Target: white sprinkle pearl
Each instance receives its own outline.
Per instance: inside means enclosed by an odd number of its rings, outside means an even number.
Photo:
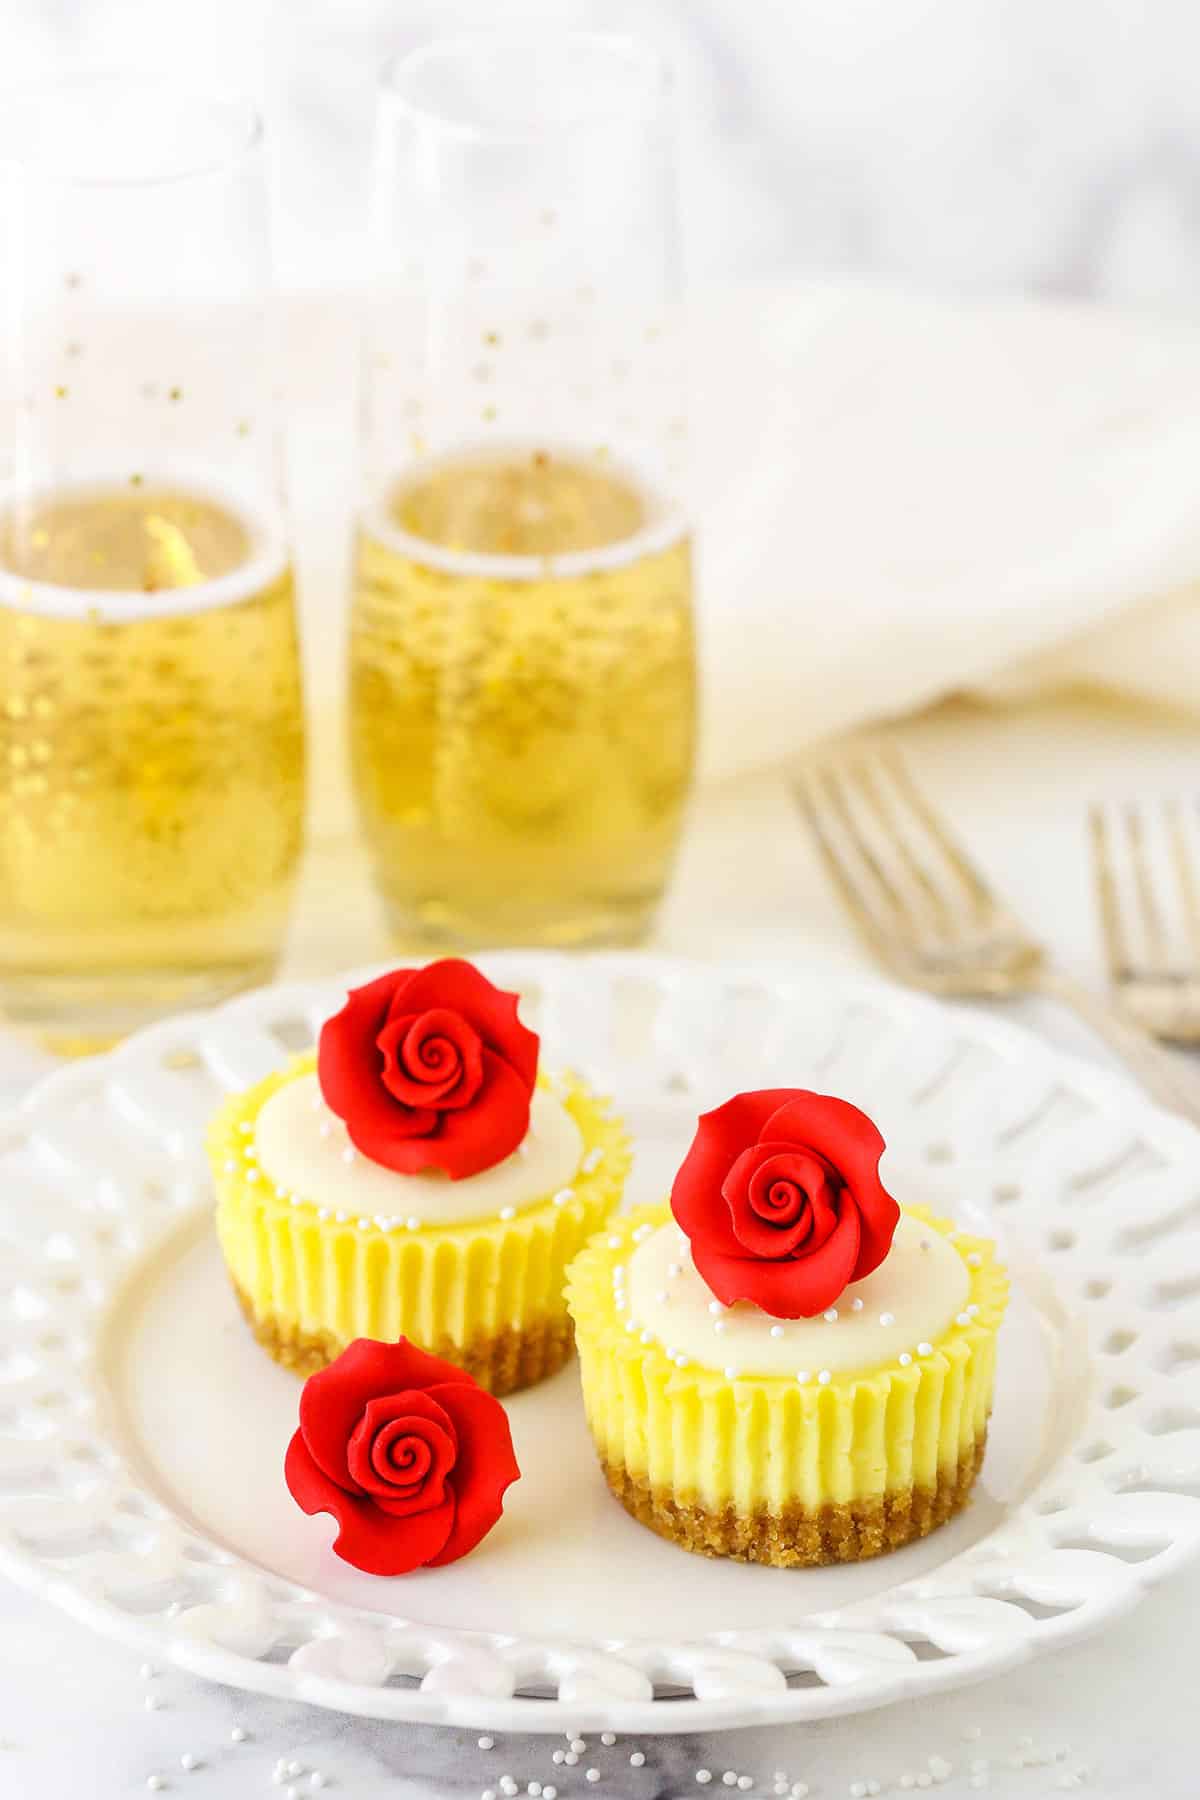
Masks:
[[[239,1744],[245,1742],[247,1738],[247,1734],[244,1728],[239,1725],[235,1725],[232,1729],[230,1735],[232,1742]]]
[[[905,1772],[900,1775],[897,1786],[902,1789],[909,1790],[916,1786],[916,1776],[910,1772]]]
[[[926,1789],[933,1785],[933,1776],[926,1771],[922,1771],[917,1774],[916,1781],[917,1788]]]
[[[707,1786],[712,1780],[712,1774],[710,1770],[706,1768],[700,1768],[696,1770],[695,1779],[698,1785]]]
[[[973,1268],[981,1266],[982,1258],[980,1252],[969,1252],[965,1259],[967,1265]]]
[[[639,1340],[642,1345],[647,1346],[651,1344],[653,1340],[650,1330],[643,1330],[640,1334]]]
[[[535,1780],[527,1783],[526,1793],[530,1796],[530,1800],[540,1800],[543,1792],[541,1783]]]
[[[199,1765],[199,1759],[195,1754],[189,1751],[186,1751],[180,1755],[180,1764],[182,1769],[186,1772],[191,1772],[197,1769]]]
[[[565,1188],[558,1191],[553,1197],[553,1203],[558,1206],[564,1206],[570,1203],[574,1200],[575,1196],[574,1190],[570,1188]]]
[[[960,1326],[966,1326],[970,1324],[971,1320],[971,1315],[964,1311],[956,1315],[956,1323]]]
[[[723,1374],[726,1379],[732,1381],[738,1379],[738,1373],[737,1369],[731,1366],[726,1366],[723,1371]]]
[[[917,1347],[917,1354],[923,1357],[931,1355],[933,1348],[931,1344],[926,1341],[921,1341]]]
[[[162,1776],[157,1774],[152,1774],[147,1778],[146,1785],[147,1789],[152,1792],[159,1792],[164,1790],[167,1784]]]
[[[236,1159],[230,1158],[225,1161],[224,1168],[226,1173],[233,1173],[237,1168]]]
[[[584,1173],[592,1173],[599,1165],[603,1158],[603,1151],[597,1146],[591,1150],[583,1160],[581,1167]]]
[[[725,1786],[735,1787],[738,1778],[736,1772],[732,1770],[728,1770],[723,1773],[722,1780]]]
[[[808,1383],[810,1379],[810,1371],[801,1369],[797,1371],[796,1376],[797,1382],[802,1385]]]
[[[323,1772],[319,1769],[314,1769],[310,1776],[310,1786],[315,1789],[319,1790],[324,1788],[326,1784],[326,1778]]]
[[[831,1307],[823,1313],[823,1320],[830,1323],[837,1322],[839,1315],[837,1307]]]
[[[849,1787],[849,1793],[853,1800],[864,1800],[867,1793],[867,1783],[863,1780],[854,1780]]]
[[[900,1353],[898,1359],[900,1366],[907,1367],[911,1365],[913,1359],[911,1353],[906,1351]]]
[[[478,1737],[478,1747],[482,1750],[491,1750],[494,1746],[495,1741],[493,1736],[488,1735]]]
[[[148,1662],[144,1662],[140,1665],[139,1674],[143,1680],[151,1680],[156,1678],[157,1672],[153,1665]]]
[[[776,1339],[781,1338],[784,1334],[784,1327],[778,1323],[770,1327],[769,1334],[771,1338]]]
[[[679,1277],[682,1271],[680,1263],[673,1262],[668,1265],[667,1272],[668,1278],[674,1279]]]
[[[510,1205],[500,1208],[499,1217],[503,1222],[511,1221],[516,1215],[516,1210],[514,1206]]]
[[[255,1168],[250,1168],[245,1171],[247,1181],[252,1182],[256,1182],[259,1178],[259,1171]]]
[[[353,1163],[356,1158],[356,1151],[353,1145],[348,1145],[342,1149],[341,1153],[343,1161],[348,1164]]]
[[[499,1786],[501,1792],[511,1800],[519,1791],[517,1782],[509,1775],[505,1775],[500,1778]]]
[[[145,1697],[143,1702],[145,1710],[152,1711],[159,1709],[162,1704],[161,1700],[157,1694],[153,1693],[149,1693]]]
[[[746,1774],[738,1776],[737,1786],[740,1791],[747,1791],[753,1787],[754,1783],[752,1777]]]
[[[496,1790],[491,1788],[483,1790],[479,1800],[497,1800]]]
[[[686,1356],[681,1353],[677,1353],[673,1359],[675,1366],[680,1369],[685,1369],[688,1365],[688,1360]]]
[[[821,1385],[828,1385],[831,1380],[831,1372],[827,1369],[823,1369],[818,1372],[818,1383]]]
[[[406,1229],[410,1232],[420,1230],[421,1222],[417,1217],[408,1217],[405,1222]]]
[[[644,1753],[640,1751],[635,1751],[630,1754],[629,1761],[631,1766],[637,1768],[644,1766],[646,1758]]]
[[[614,1250],[619,1250],[622,1245],[622,1239],[618,1236],[610,1236],[607,1241],[608,1248]]]
[[[716,1316],[722,1314],[726,1309],[724,1305],[720,1300],[714,1299],[708,1303],[708,1310],[710,1314]]]
[[[664,1289],[656,1291],[655,1298],[656,1302],[660,1304],[664,1304],[668,1303],[670,1299],[670,1295],[668,1291]]]
[[[809,1788],[807,1783],[802,1781],[798,1781],[792,1784],[790,1791],[793,1800],[806,1800],[809,1793]]]
[[[545,1784],[542,1789],[543,1800],[557,1800],[558,1789],[552,1784]]]
[[[297,1777],[303,1773],[303,1766],[301,1762],[293,1759],[288,1762],[286,1766],[286,1773],[289,1778],[293,1778]]]
[[[884,1311],[879,1316],[879,1323],[881,1327],[888,1328],[894,1326],[895,1322],[895,1315],[889,1311]]]
[[[586,1742],[580,1737],[576,1737],[570,1740],[570,1750],[576,1754],[582,1754],[586,1749]]]
[[[727,1329],[727,1325],[724,1320],[718,1319],[713,1323],[713,1332],[719,1335],[725,1333]]]
[[[585,1779],[590,1783],[596,1783],[602,1778],[599,1770],[595,1768],[590,1768],[585,1771]]]
[[[552,1754],[552,1762],[556,1765],[562,1765],[565,1753],[560,1749],[556,1749]]]
[[[326,1139],[331,1135],[332,1129],[331,1123],[327,1120],[320,1121],[318,1129],[320,1138]]]
[[[946,1759],[938,1755],[933,1755],[928,1760],[928,1768],[935,1782],[941,1783],[949,1779],[953,1772],[953,1765]]]
[[[864,1302],[860,1296],[856,1296],[850,1301],[851,1310],[856,1313],[863,1311]]]
[[[613,1746],[616,1741],[616,1735],[609,1731],[601,1733],[601,1743],[607,1747]]]

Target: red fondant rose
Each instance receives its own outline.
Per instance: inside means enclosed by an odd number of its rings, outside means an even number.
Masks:
[[[305,1384],[300,1401],[300,1424],[285,1455],[285,1480],[294,1499],[305,1513],[331,1512],[341,1527],[333,1548],[340,1557],[366,1572],[394,1576],[454,1561],[474,1548],[499,1520],[505,1488],[520,1477],[504,1408],[463,1370],[425,1352],[403,1339],[391,1345],[360,1338]]]
[[[396,970],[350,992],[344,1008],[324,1024],[319,1039],[318,1078],[327,1105],[344,1120],[351,1142],[375,1163],[410,1175],[434,1167],[457,1179],[473,1175],[507,1157],[525,1137],[537,1071],[539,1039],[517,1019],[518,996],[499,990],[468,962],[449,958],[418,970]]]
[[[832,1305],[848,1284],[869,1274],[888,1254],[900,1209],[879,1182],[878,1165],[885,1143],[872,1121],[847,1101],[796,1089],[745,1092],[700,1118],[695,1138],[674,1182],[670,1204],[677,1222],[690,1239],[694,1265],[715,1295],[727,1304],[746,1299],[780,1319],[813,1316]]]

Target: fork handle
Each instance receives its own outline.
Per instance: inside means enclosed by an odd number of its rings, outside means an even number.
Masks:
[[[1190,1078],[1147,1032],[1130,1022],[1108,1002],[1073,979],[1044,967],[1037,979],[1037,992],[1066,1006],[1120,1057],[1141,1086],[1158,1104],[1200,1126],[1200,1081]]]

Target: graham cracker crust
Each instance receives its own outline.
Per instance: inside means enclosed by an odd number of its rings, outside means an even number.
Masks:
[[[536,1321],[523,1328],[506,1327],[493,1336],[478,1336],[464,1347],[445,1337],[421,1347],[467,1370],[487,1390],[500,1397],[534,1384],[557,1372],[571,1356],[574,1338],[573,1322],[567,1315]],[[304,1332],[295,1325],[272,1316],[259,1316],[237,1281],[232,1282],[237,1300],[256,1340],[276,1362],[305,1378],[332,1362],[347,1346],[330,1332]]]
[[[984,1458],[986,1433],[960,1460],[954,1472],[941,1472],[934,1490],[906,1488],[861,1501],[823,1506],[815,1512],[800,1506],[788,1507],[780,1514],[739,1515],[732,1506],[716,1511],[679,1499],[671,1492],[652,1489],[644,1476],[632,1476],[623,1465],[600,1459],[608,1485],[621,1504],[643,1525],[694,1553],[789,1568],[810,1567],[868,1559],[895,1549],[934,1530],[963,1508]]]

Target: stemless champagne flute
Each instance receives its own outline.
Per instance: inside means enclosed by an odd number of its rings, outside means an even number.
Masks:
[[[303,724],[292,579],[280,502],[279,442],[267,346],[267,244],[259,122],[247,107],[144,78],[99,77],[7,96],[0,110],[0,290],[9,323],[0,353],[0,1008],[65,1043],[108,1037],[181,1002],[208,1000],[269,976],[279,949],[303,834]]]
[[[472,36],[437,43],[400,59],[386,71],[380,108],[375,208],[380,264],[368,325],[364,479],[350,645],[350,733],[355,792],[391,926],[399,938],[569,944],[636,940],[649,924],[673,863],[693,762],[695,686],[689,539],[680,497],[683,442],[673,148],[664,72],[654,54],[625,39],[573,34],[557,37]]]

